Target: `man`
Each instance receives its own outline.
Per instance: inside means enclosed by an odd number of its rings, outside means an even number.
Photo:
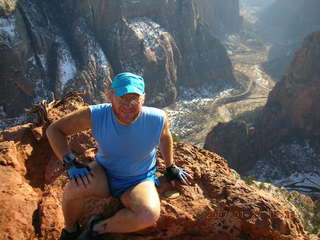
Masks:
[[[131,73],[120,73],[114,77],[109,94],[111,104],[104,104],[89,106],[72,113],[53,123],[48,127],[47,135],[52,148],[59,159],[63,161],[68,174],[71,181],[67,184],[64,192],[62,205],[65,221],[65,227],[62,231],[60,240],[75,239],[81,234],[77,223],[82,214],[83,205],[86,199],[91,196],[106,198],[113,196],[119,198],[125,207],[120,210],[112,217],[104,220],[95,218],[91,220],[84,234],[91,239],[98,238],[100,234],[109,232],[122,233],[138,231],[154,224],[160,216],[160,202],[156,187],[158,180],[155,175],[156,167],[156,151],[158,144],[167,168],[167,175],[172,181],[179,180],[186,184],[190,184],[189,179],[190,175],[181,168],[175,166],[173,159],[173,142],[169,127],[169,122],[164,112],[159,109],[143,106],[145,95],[143,78]],[[98,144],[98,150],[95,160],[88,166],[79,163],[68,147],[67,136],[86,129],[92,129],[92,133]]]

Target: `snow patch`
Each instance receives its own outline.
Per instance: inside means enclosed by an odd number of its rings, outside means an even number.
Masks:
[[[43,54],[41,54],[39,55],[38,56],[42,69],[43,68],[46,72],[48,68],[47,67],[47,60],[46,56],[43,55]]]
[[[133,61],[129,62],[126,60],[120,60],[120,63],[122,67],[123,70],[124,68],[124,71],[129,72],[136,74],[140,76],[144,76],[144,70],[143,65],[142,63],[137,61],[135,62]]]
[[[100,47],[95,53],[96,59],[97,64],[104,68],[107,68],[109,65],[109,63],[104,53]]]
[[[35,56],[30,57],[27,61],[27,62],[33,64],[31,65],[36,65],[36,63]]]
[[[210,112],[213,107],[214,103],[219,99],[223,98],[230,95],[232,90],[231,88],[227,88],[223,90],[214,87],[212,86],[204,85],[197,88],[190,88],[182,87],[179,89],[180,95],[174,104],[168,107],[164,108],[168,115],[170,121],[170,125],[172,132],[176,135],[182,140],[195,132],[195,127],[201,127],[202,121],[206,122],[205,116],[210,117]]]
[[[284,186],[288,189],[299,189],[304,191],[305,192],[312,192],[313,187],[314,188],[318,188],[320,191],[320,173],[316,171],[314,172],[313,172],[302,173],[297,171],[293,173],[288,177],[284,179],[274,180],[274,184],[282,186]]]
[[[130,20],[129,23],[130,28],[134,30],[137,33],[141,34],[142,39],[144,42],[146,47],[151,49],[155,49],[160,46],[160,41],[159,40],[161,36],[164,32],[166,32],[164,28],[160,27],[160,25],[152,21],[151,19],[143,17],[138,17]]]
[[[158,24],[152,21],[151,19],[143,17],[133,18],[128,20],[129,28],[135,33],[139,40],[141,40],[145,49],[152,52],[155,52],[155,56],[160,59],[165,56],[164,51],[160,45],[161,37],[166,31]],[[130,59],[121,59],[120,62],[122,67],[125,71],[129,71],[137,74],[143,77],[144,73],[144,66],[143,61],[133,61],[129,58]],[[141,55],[140,49],[136,49],[130,48],[128,51],[128,55],[133,57]],[[119,32],[116,29],[116,36],[121,37]]]
[[[41,74],[41,69],[38,67],[42,67],[45,69],[43,69],[45,72],[46,68],[46,62],[43,55],[34,55],[27,60],[26,69],[24,76],[24,78],[33,83],[33,95],[35,96],[33,100],[33,104],[38,104],[41,100],[46,99],[49,95],[49,91],[45,89],[44,84],[43,74]],[[40,63],[43,66],[39,66]]]
[[[67,45],[62,39],[58,39],[59,43],[60,43],[60,47],[58,51],[57,57],[58,61],[57,65],[58,77],[59,82],[60,80],[61,86],[61,91],[62,91],[67,83],[72,79],[73,79],[76,74],[77,70],[75,62]]]
[[[16,36],[15,28],[16,26],[16,20],[14,15],[9,16],[11,17],[5,18],[0,18],[0,37],[4,39],[5,40],[7,40],[9,44],[14,42],[14,40]]]
[[[262,75],[263,71],[260,69],[259,65],[254,65],[254,71],[256,74],[257,78],[255,79],[255,83],[261,87],[266,89],[270,91],[272,90],[268,87],[268,81],[264,79]]]
[[[279,146],[270,151],[267,156],[257,162],[254,168],[247,173],[247,175],[254,176],[257,180],[265,182],[270,182],[277,185],[285,187],[288,189],[295,190],[306,193],[312,193],[320,190],[320,154],[313,149],[308,140],[297,142],[296,140],[289,144]]]

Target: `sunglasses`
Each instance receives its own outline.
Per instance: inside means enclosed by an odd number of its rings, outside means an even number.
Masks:
[[[143,99],[143,98],[139,96],[137,97],[128,98],[124,98],[123,96],[119,97],[116,97],[119,104],[121,105],[130,106],[135,106],[133,107],[137,106],[142,103]]]

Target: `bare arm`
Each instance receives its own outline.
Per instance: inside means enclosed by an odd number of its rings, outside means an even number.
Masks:
[[[46,132],[50,144],[54,152],[61,161],[64,155],[71,152],[67,140],[67,136],[87,129],[91,128],[91,119],[89,107],[85,107],[77,111],[71,113],[51,124],[48,128]]]
[[[172,187],[173,186],[175,186],[175,180],[181,180],[183,184],[191,185],[191,182],[188,180],[192,180],[192,176],[190,175],[190,171],[184,169],[179,167],[175,166],[173,158],[173,139],[170,130],[168,117],[167,119],[167,115],[165,118],[164,127],[160,138],[160,142],[159,147],[165,163],[167,169],[167,173],[170,172],[172,173],[168,175],[174,175],[174,180],[171,180]]]
[[[173,165],[174,164],[173,155],[173,141],[172,136],[170,130],[169,121],[166,115],[164,122],[164,125],[160,139],[160,142],[159,147],[164,160],[167,168]]]

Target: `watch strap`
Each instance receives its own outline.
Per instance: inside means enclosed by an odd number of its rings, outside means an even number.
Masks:
[[[73,166],[76,160],[76,156],[72,153],[68,153],[64,155],[63,158],[64,167],[67,169],[68,169],[72,166]]]

